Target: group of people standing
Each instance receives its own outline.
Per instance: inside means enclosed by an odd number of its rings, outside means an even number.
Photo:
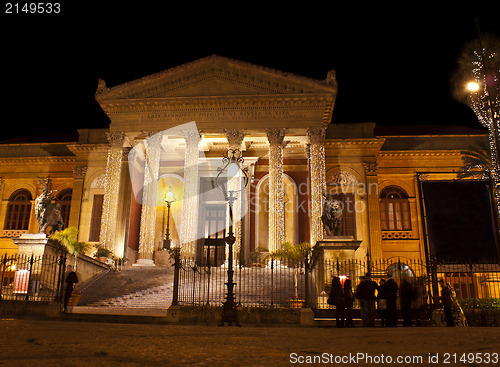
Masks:
[[[403,278],[400,288],[391,276],[388,280],[382,279],[378,285],[367,273],[361,280],[357,287],[355,292],[353,292],[351,279],[347,278],[342,286],[339,276],[333,277],[331,290],[329,298],[327,302],[331,305],[335,305],[336,311],[337,327],[355,327],[352,318],[353,310],[353,306],[355,298],[359,299],[362,322],[364,327],[374,327],[377,310],[380,315],[382,327],[396,327],[398,324],[398,309],[397,305],[398,297],[398,287],[401,300],[401,308],[404,326],[412,326],[411,306],[416,294],[416,290],[409,281]]]

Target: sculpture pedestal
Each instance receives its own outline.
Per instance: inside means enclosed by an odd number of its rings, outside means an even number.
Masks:
[[[350,237],[334,237],[317,241],[315,248],[316,252],[315,261],[333,260],[337,260],[342,261],[355,259],[355,252],[359,247],[361,243],[361,240],[356,240]]]
[[[314,255],[311,262],[311,267],[314,271],[314,281],[316,301],[316,307],[326,309],[329,307],[326,302],[328,298],[328,294],[332,280],[332,276],[337,275],[349,275],[349,271],[341,264],[352,263],[348,260],[355,260],[355,252],[360,247],[361,241],[348,237],[341,237],[339,236],[321,240],[316,242],[314,249]]]
[[[60,254],[59,250],[51,244],[51,242],[47,235],[43,233],[23,233],[20,237],[13,240],[16,245],[18,245],[19,249],[18,253],[22,255],[38,257],[46,255],[53,256],[59,256]]]

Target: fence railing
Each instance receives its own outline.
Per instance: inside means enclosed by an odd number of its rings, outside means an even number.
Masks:
[[[399,286],[404,278],[409,281],[415,290],[417,297],[415,297],[415,304],[422,304],[430,302],[429,293],[431,289],[427,275],[426,264],[419,259],[402,262],[400,258],[387,260],[368,261],[364,260],[326,260],[315,263],[311,270],[311,282],[312,280],[310,306],[319,309],[329,308],[327,301],[330,292],[332,279],[336,276],[340,277],[342,284],[345,278],[351,279],[353,291],[355,291],[361,280],[365,275],[369,274],[373,280],[379,284],[384,279],[393,278]],[[359,307],[358,301],[355,301],[355,307]]]
[[[429,266],[423,260],[393,259],[376,261],[356,260],[332,260],[316,261],[310,269],[308,263],[292,264],[286,260],[274,259],[259,267],[233,266],[236,304],[249,307],[302,307],[306,305],[318,309],[325,309],[330,307],[327,303],[333,277],[350,278],[354,292],[362,277],[369,273],[376,282],[392,277],[400,287],[403,280],[409,281],[415,291],[413,307],[418,308],[434,303],[438,303],[440,291],[438,284],[440,279],[450,283],[456,290],[457,298],[500,298],[500,264],[472,264],[456,263],[438,264],[434,261]],[[189,259],[180,259],[178,269],[178,303],[186,305],[220,305],[224,302],[227,288],[225,284],[227,280],[227,262],[219,266],[202,266]],[[355,307],[360,307],[356,301]]]
[[[273,259],[268,262],[266,266],[253,267],[239,266],[233,266],[234,275],[233,276],[235,285],[234,290],[237,305],[250,307],[288,307],[296,300],[305,300],[305,271],[303,266],[294,267],[288,265],[285,261]],[[178,300],[179,304],[192,305],[221,305],[225,298],[227,289],[226,285],[228,265],[225,263],[218,267],[197,265],[194,261],[187,259],[181,259],[179,263],[179,288]]]
[[[489,298],[500,298],[500,265],[497,263],[489,263],[483,262],[481,263],[456,260],[452,262],[440,263],[437,262],[433,264],[431,272],[436,274],[437,278],[449,283],[454,289],[458,299],[463,299],[478,298],[482,299]]]
[[[16,254],[18,255],[4,255],[0,260],[0,299],[5,300],[46,301],[51,301],[61,299],[63,285],[65,266],[65,256],[53,256],[47,255],[39,256]]]

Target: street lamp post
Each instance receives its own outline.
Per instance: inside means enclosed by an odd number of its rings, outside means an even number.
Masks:
[[[175,197],[171,187],[169,187],[167,192],[165,194],[165,201],[167,205],[167,224],[165,236],[163,243],[163,250],[170,249],[171,245],[170,230],[169,226],[170,218],[170,214],[171,204],[175,201]]]
[[[244,160],[239,150],[234,150],[230,149],[225,155],[222,160],[224,166],[218,168],[218,173],[216,179],[217,186],[223,193],[229,207],[229,228],[225,240],[228,246],[228,252],[227,288],[226,299],[223,303],[220,327],[226,323],[230,326],[240,326],[238,316],[234,293],[234,286],[233,277],[234,273],[233,268],[233,246],[236,240],[233,231],[233,205],[237,198],[235,195],[245,190],[248,183],[248,176],[247,169],[241,168]],[[235,182],[238,184],[235,188],[230,184]]]

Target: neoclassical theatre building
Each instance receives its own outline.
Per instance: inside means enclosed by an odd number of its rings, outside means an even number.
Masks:
[[[22,138],[1,142],[0,147],[0,246],[2,251],[16,252],[15,239],[24,233],[37,233],[39,229],[34,212],[34,201],[49,184],[61,209],[65,225],[79,228],[80,240],[106,247],[117,257],[127,257],[129,264],[154,264],[157,252],[163,248],[167,226],[172,246],[182,246],[185,254],[195,256],[197,260],[221,262],[227,254],[222,239],[229,220],[226,202],[216,183],[217,169],[223,166],[222,159],[230,148],[241,151],[249,181],[234,206],[235,258],[246,262],[253,250],[274,251],[283,241],[318,243],[323,246],[325,256],[348,256],[364,260],[368,253],[372,259],[424,259],[428,239],[421,186],[423,182],[454,182],[462,165],[462,151],[488,140],[484,131],[461,127],[403,126],[379,127],[372,123],[336,124],[331,122],[337,94],[336,74],[332,71],[320,81],[218,56],[211,56],[110,88],[100,80],[95,98],[110,119],[108,129],[81,129],[74,135]],[[342,204],[341,218],[332,231],[322,221],[324,203],[332,199]]]

